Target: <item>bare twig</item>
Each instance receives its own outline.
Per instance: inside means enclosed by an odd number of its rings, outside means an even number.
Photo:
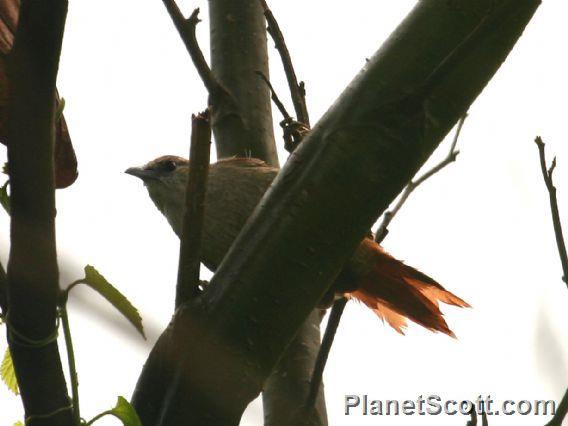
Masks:
[[[567,417],[568,411],[568,387],[565,393],[556,410],[555,414],[551,420],[546,426],[562,426],[563,420]]]
[[[413,180],[407,185],[398,201],[392,209],[384,213],[382,222],[379,226],[375,235],[375,241],[380,244],[388,234],[388,227],[392,220],[407,200],[408,198],[415,189],[425,181],[456,160],[459,150],[456,150],[456,146],[464,123],[468,114],[464,114],[458,122],[455,135],[448,154],[445,159],[429,170],[416,180]]]
[[[283,130],[283,136],[285,143],[285,148],[288,152],[292,153],[301,142],[310,129],[304,124],[293,119],[289,114],[281,101],[277,95],[275,90],[267,77],[260,71],[256,71],[256,72],[268,86],[271,92],[271,98],[283,116],[285,118],[279,123]]]
[[[297,77],[292,62],[291,57],[286,45],[283,35],[275,18],[268,6],[265,0],[259,0],[263,9],[268,25],[267,29],[274,41],[276,48],[280,54],[284,69],[287,79],[294,107],[298,121],[309,128],[310,126],[309,116],[305,100],[305,88],[303,82],[298,83]]]
[[[199,294],[200,259],[206,189],[210,158],[211,132],[208,109],[192,118],[192,131],[189,162],[190,161],[186,192],[186,208],[183,220],[183,225],[180,244],[180,252],[176,293],[176,307],[180,306],[183,302]]]
[[[340,321],[340,320],[348,299],[344,297],[336,301],[333,305],[319,352],[315,364],[310,383],[310,390],[306,403],[307,407],[311,407],[314,405],[321,385],[323,373]]]
[[[196,25],[201,21],[198,17],[199,12],[199,8],[195,9],[188,19],[185,18],[179,8],[175,0],[162,0],[181,38],[184,43],[189,54],[196,68],[198,73],[208,92],[212,97],[219,96],[223,94],[228,95],[227,91],[221,85],[214,76],[209,66],[206,61],[197,41],[195,33]]]
[[[292,120],[292,118],[287,111],[269,80],[262,71],[255,71],[267,85],[271,92],[271,98],[274,103],[277,107],[284,118],[284,120]]]
[[[553,159],[551,166],[547,169],[545,153],[545,145],[540,136],[536,136],[535,141],[539,150],[540,164],[543,178],[549,194],[550,205],[552,218],[556,241],[563,272],[562,280],[568,285],[568,257],[563,235],[555,187],[553,181],[552,175],[556,165],[556,158]]]

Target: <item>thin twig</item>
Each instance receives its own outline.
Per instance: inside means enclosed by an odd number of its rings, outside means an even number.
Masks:
[[[271,92],[271,98],[283,116],[283,120],[279,123],[283,130],[283,138],[285,142],[285,149],[291,154],[301,142],[310,129],[304,124],[293,119],[287,111],[283,104],[276,93],[274,88],[267,77],[260,71],[256,71],[256,72],[268,86]]]
[[[539,150],[540,164],[543,178],[549,194],[550,205],[552,218],[556,241],[563,272],[562,280],[568,285],[568,257],[563,235],[555,187],[553,181],[552,175],[556,165],[556,158],[553,159],[550,168],[547,169],[545,153],[545,145],[540,136],[536,136],[535,141]]]
[[[333,306],[330,315],[319,352],[316,361],[310,383],[310,390],[307,398],[306,405],[308,407],[313,407],[315,403],[321,385],[323,373],[335,335],[339,326],[340,320],[348,299],[344,297],[336,301]]]
[[[266,83],[269,88],[271,92],[271,98],[274,103],[277,107],[284,118],[284,120],[292,120],[292,118],[289,114],[281,101],[278,96],[270,81],[269,80],[262,71],[256,71],[256,74],[260,76],[262,80]]]
[[[559,404],[553,417],[549,423],[545,426],[562,426],[563,420],[567,417],[568,411],[568,387],[560,403]]]
[[[448,154],[445,159],[429,170],[416,180],[413,180],[407,185],[398,201],[392,209],[384,213],[382,221],[378,228],[375,237],[375,241],[380,244],[388,234],[388,227],[395,216],[415,189],[425,181],[456,160],[459,150],[456,150],[456,146],[464,123],[467,117],[467,112],[460,119],[457,125],[456,132]]]
[[[180,246],[180,253],[176,294],[176,308],[199,293],[199,286],[201,243],[203,226],[206,189],[210,158],[211,130],[208,109],[202,113],[192,117],[192,128],[189,172],[186,190],[186,208],[183,219],[183,225]]]
[[[199,12],[199,8],[195,9],[188,19],[185,18],[179,8],[175,0],[162,0],[165,6],[196,68],[198,73],[208,92],[213,97],[223,94],[228,95],[227,91],[221,85],[214,76],[209,66],[206,61],[197,41],[195,33],[196,25],[201,21],[198,17]]]
[[[298,83],[297,77],[292,62],[291,57],[285,42],[283,35],[275,18],[268,6],[265,0],[259,0],[263,9],[268,25],[267,29],[274,41],[276,48],[280,54],[284,69],[287,79],[294,107],[298,121],[308,127],[310,127],[309,115],[307,109],[305,98],[305,88],[303,82]]]

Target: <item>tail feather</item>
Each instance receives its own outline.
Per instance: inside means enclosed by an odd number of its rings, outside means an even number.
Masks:
[[[470,307],[465,301],[446,290],[432,278],[392,257],[377,244],[369,240],[364,240],[358,250],[364,252],[359,256],[367,265],[366,272],[359,276],[357,290],[348,295],[359,300],[370,308],[384,321],[390,324],[397,331],[403,335],[407,324],[407,318],[434,332],[441,332],[455,338],[454,334],[449,328],[439,308],[439,302],[461,307]],[[368,267],[371,261],[373,266]]]

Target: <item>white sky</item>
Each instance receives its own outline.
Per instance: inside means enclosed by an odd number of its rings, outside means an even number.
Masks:
[[[436,393],[445,399],[470,399],[489,394],[497,401],[511,400],[559,399],[568,383],[568,293],[563,283],[534,138],[539,133],[545,140],[549,157],[559,156],[555,174],[561,211],[568,228],[568,156],[566,120],[568,94],[566,49],[568,4],[559,0],[546,0],[500,71],[471,109],[460,140],[458,161],[420,188],[393,222],[384,245],[390,252],[432,276],[473,305],[473,310],[445,309],[447,321],[460,339],[455,340],[411,326],[405,338],[380,323],[371,312],[351,302],[347,307],[325,374],[327,406],[331,425],[454,425],[467,423],[461,416],[363,416],[359,410],[348,417],[343,415],[345,394],[368,394],[370,399],[411,399]],[[161,1],[71,1],[58,86],[67,103],[65,112],[79,161],[80,178],[71,188],[58,192],[58,243],[63,285],[81,276],[84,264],[92,264],[140,308],[150,340],[142,342],[128,325],[87,289],[78,291],[70,309],[80,382],[82,415],[88,419],[113,405],[118,394],[129,398],[149,349],[172,314],[179,242],[161,215],[155,210],[140,182],[122,173],[125,169],[166,153],[187,156],[191,113],[203,110],[207,96]],[[289,0],[285,2],[270,2],[285,34],[299,78],[306,81],[308,106],[314,123],[412,7],[416,1],[358,0],[351,2]],[[22,416],[19,400],[0,387],[0,425],[11,425]],[[204,53],[208,54],[207,1],[180,2],[188,14],[197,5],[203,9],[198,34]],[[271,45],[273,83],[291,110],[278,56]],[[489,424],[544,424],[546,420],[529,415],[492,418]],[[9,223],[5,215],[0,214],[1,260],[6,264]],[[243,424],[260,424],[259,404],[249,409]],[[448,140],[433,157],[429,165],[447,155]],[[110,321],[84,303],[88,299],[110,317]],[[97,424],[119,424],[110,418]],[[280,150],[282,163],[287,154]]]

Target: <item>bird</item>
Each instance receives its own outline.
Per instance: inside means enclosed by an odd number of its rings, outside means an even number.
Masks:
[[[440,302],[459,307],[471,307],[468,303],[446,289],[427,275],[395,258],[371,238],[365,236],[332,285],[333,292],[340,296],[358,300],[368,307],[380,318],[400,334],[404,334],[410,320],[433,332],[440,332],[455,338],[454,334],[447,324],[439,307]],[[258,159],[252,158],[233,157],[219,160],[210,165],[206,190],[201,251],[201,262],[211,270],[215,271],[249,217],[280,170]],[[176,234],[181,238],[182,226],[185,209],[185,194],[189,170],[189,160],[169,154],[157,158],[140,167],[130,167],[124,172],[142,180],[153,203],[165,217]]]

